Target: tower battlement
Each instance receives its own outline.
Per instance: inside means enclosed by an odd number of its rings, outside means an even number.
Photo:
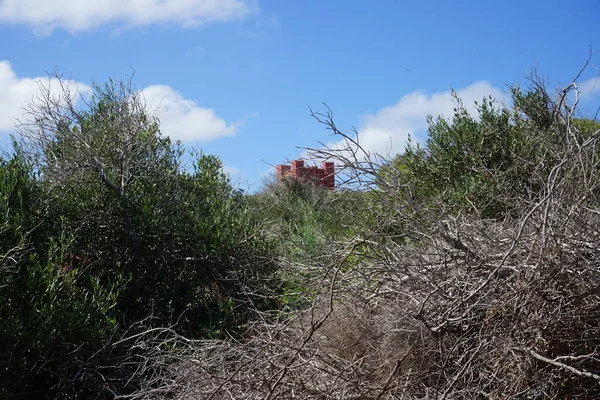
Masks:
[[[283,178],[287,177],[311,183],[317,186],[329,189],[335,189],[335,170],[333,162],[322,162],[321,167],[315,166],[306,166],[304,160],[292,160],[291,165],[283,164],[277,165],[277,181],[280,182]]]

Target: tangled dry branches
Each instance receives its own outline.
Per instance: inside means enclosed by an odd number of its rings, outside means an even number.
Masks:
[[[534,200],[523,200],[519,217],[500,221],[485,220],[456,210],[416,205],[410,195],[410,189],[397,182],[376,194],[390,212],[371,232],[363,232],[351,242],[337,245],[330,262],[299,266],[311,277],[311,306],[303,311],[269,317],[249,326],[242,340],[208,341],[187,347],[178,354],[177,361],[165,364],[161,386],[153,382],[130,398],[163,398],[166,390],[175,399],[409,399],[600,398],[600,210],[597,144],[600,130],[583,139],[571,124],[572,111],[562,112],[567,93],[577,87],[571,84],[556,103],[555,134],[563,135],[561,155],[545,178],[546,185]],[[329,114],[316,116],[335,133],[344,137],[352,151],[328,149],[315,151],[317,156],[337,157],[338,167],[351,171],[348,176],[363,185],[366,178],[376,179],[378,163],[361,151],[358,141],[339,132]],[[389,227],[402,227],[402,238],[389,233]]]

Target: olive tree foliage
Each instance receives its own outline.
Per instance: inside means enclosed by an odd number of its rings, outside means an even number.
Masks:
[[[251,220],[240,195],[230,184],[217,157],[193,153],[190,168],[181,168],[184,152],[179,142],[175,143],[161,134],[158,118],[149,111],[140,92],[136,90],[131,81],[109,81],[103,85],[94,85],[90,97],[79,96],[62,76],[56,75],[59,91],[41,85],[39,94],[27,108],[28,113],[19,127],[21,150],[37,171],[52,200],[51,209],[57,219],[63,218],[74,236],[74,247],[95,262],[85,272],[109,278],[123,274],[128,278],[117,307],[121,322],[132,323],[151,315],[157,323],[168,324],[178,321],[180,327],[195,335],[220,330],[225,324],[236,325],[238,311],[243,314],[244,306],[232,308],[237,299],[245,303],[248,292],[245,276],[253,276],[253,267],[269,269],[269,261],[256,261],[268,248],[257,233],[257,224]]]
[[[385,186],[387,181],[410,186],[410,194],[414,200],[431,205],[464,208],[485,218],[501,219],[514,216],[524,204],[539,198],[551,168],[564,156],[564,149],[568,141],[574,141],[579,146],[594,133],[593,127],[572,115],[564,116],[558,109],[573,111],[577,106],[566,104],[566,97],[575,91],[576,83],[554,96],[541,77],[534,73],[529,78],[529,86],[510,86],[511,108],[489,97],[475,103],[476,112],[473,116],[456,95],[454,113],[450,118],[429,116],[428,137],[422,145],[409,143],[405,150],[381,169],[379,182]]]
[[[128,202],[130,187],[138,181],[147,178],[156,179],[164,169],[177,170],[177,159],[181,154],[178,144],[173,147],[169,139],[160,135],[158,119],[150,114],[141,93],[135,90],[131,81],[110,81],[103,85],[94,85],[91,97],[86,99],[59,74],[55,74],[55,81],[59,86],[58,94],[52,87],[40,84],[37,96],[28,107],[25,121],[19,124],[19,133],[23,139],[23,149],[43,175],[44,180],[55,187],[64,188],[98,181],[118,200],[123,220],[123,228],[132,239],[136,240],[137,234],[133,225]]]
[[[60,225],[47,224],[45,190],[22,155],[17,150],[11,157],[0,158],[0,398],[38,397],[45,394],[49,397],[68,397],[83,387],[92,374],[80,373],[103,363],[95,355],[116,331],[116,321],[111,314],[121,287],[112,280],[101,281],[96,277],[81,274],[69,258],[71,239],[69,232]]]
[[[270,241],[264,239],[260,224],[248,209],[244,196],[231,185],[218,157],[193,152],[187,159],[181,145],[160,134],[159,121],[147,107],[140,92],[134,88],[132,81],[112,81],[94,86],[91,94],[81,96],[70,82],[56,73],[52,88],[42,85],[19,124],[12,157],[0,158],[0,380],[0,396],[9,398],[26,393],[47,398],[114,398],[135,391],[142,382],[148,382],[164,366],[151,360],[151,352],[176,347],[183,335],[193,339],[235,334],[244,322],[272,304],[272,295],[277,286],[270,278],[273,267]],[[189,167],[181,167],[185,159]]]

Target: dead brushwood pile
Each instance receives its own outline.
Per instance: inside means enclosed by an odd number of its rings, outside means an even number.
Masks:
[[[293,318],[271,323],[257,323],[248,330],[248,340],[241,342],[206,342],[181,354],[181,361],[170,366],[170,389],[176,398],[251,399],[277,398],[326,399],[461,398],[600,398],[600,261],[597,232],[590,228],[597,226],[598,216],[589,211],[583,221],[558,221],[545,244],[532,217],[519,226],[508,227],[453,221],[455,229],[464,229],[460,240],[470,251],[457,250],[443,242],[417,249],[384,249],[389,258],[372,264],[367,270],[345,269],[343,262],[329,270],[319,286],[329,288],[317,295],[312,307]]]
[[[310,277],[311,306],[299,311],[266,315],[249,326],[242,340],[201,342],[180,352],[178,361],[168,364],[161,379],[129,398],[163,398],[166,392],[174,399],[516,399],[600,399],[600,182],[598,140],[600,129],[584,137],[572,123],[575,105],[564,107],[577,88],[574,82],[556,96],[550,131],[559,138],[553,164],[540,166],[538,175],[543,186],[529,198],[511,199],[511,216],[501,220],[483,218],[460,207],[449,207],[433,202],[419,204],[411,197],[411,188],[393,177],[378,183],[377,197],[386,213],[371,231],[362,233],[349,243],[339,243],[327,258],[302,265],[281,265]],[[320,149],[312,152],[322,158],[335,159],[341,174],[362,185],[375,183],[381,160],[362,150],[355,137],[340,133],[329,114],[315,116],[349,145],[344,149]],[[162,386],[166,391],[152,392]]]

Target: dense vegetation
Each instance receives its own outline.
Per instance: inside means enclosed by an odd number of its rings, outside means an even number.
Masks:
[[[14,143],[14,153],[0,163],[2,270],[0,292],[2,397],[18,393],[35,395],[39,393],[92,396],[115,374],[113,390],[127,390],[128,372],[121,370],[121,362],[130,356],[131,349],[114,347],[125,335],[134,335],[154,327],[175,327],[180,334],[195,338],[221,336],[228,330],[234,331],[257,309],[269,305],[268,297],[254,298],[270,287],[254,287],[246,281],[246,275],[268,275],[273,266],[269,241],[265,239],[249,212],[240,193],[231,186],[216,156],[192,155],[192,167],[182,168],[183,153],[180,146],[161,136],[157,121],[147,114],[135,92],[123,83],[110,82],[104,86],[97,86],[88,107],[78,109],[66,92],[60,103],[48,96],[32,106],[30,115],[39,123],[21,127],[21,140]]]
[[[65,84],[60,99],[45,90],[29,108],[28,122],[20,125],[10,153],[0,159],[0,392],[1,398],[250,398],[382,399],[389,398],[598,398],[600,394],[600,282],[599,124],[576,115],[572,84],[555,97],[536,79],[530,87],[512,87],[512,107],[484,98],[472,116],[457,97],[454,116],[429,119],[429,137],[388,161],[361,148],[359,140],[338,130],[330,113],[312,115],[349,145],[343,149],[313,149],[311,155],[336,161],[340,176],[347,180],[344,190],[328,191],[293,180],[266,183],[260,193],[245,195],[231,185],[216,156],[188,153],[160,133],[159,121],[147,112],[140,94],[127,83],[112,81],[95,87],[93,97],[79,103]]]

